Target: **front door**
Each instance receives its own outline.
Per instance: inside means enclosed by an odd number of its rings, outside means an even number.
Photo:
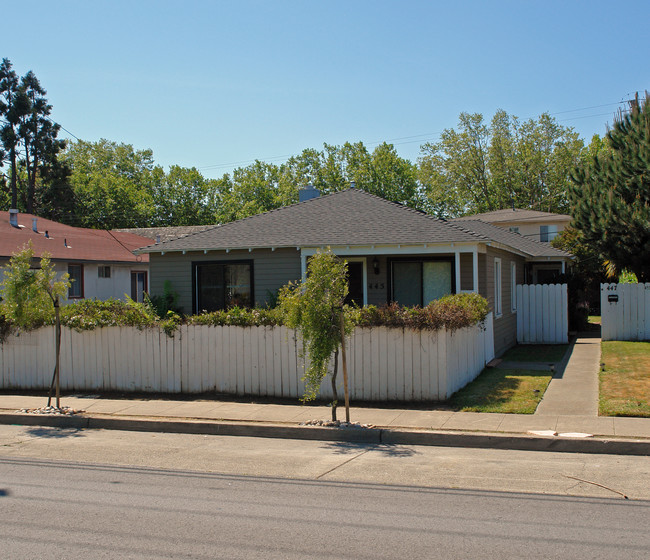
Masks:
[[[364,295],[363,262],[357,261],[347,262],[348,266],[348,275],[349,291],[345,301],[345,303],[350,305],[354,304],[360,307],[364,306]]]
[[[144,294],[147,290],[147,271],[135,271],[131,273],[131,298],[133,301],[141,303],[144,302]]]

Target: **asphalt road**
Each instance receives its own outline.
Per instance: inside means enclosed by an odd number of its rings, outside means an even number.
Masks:
[[[356,446],[319,442],[124,432],[80,431],[0,426],[0,558],[30,558],[348,558],[371,559],[392,558],[643,558],[650,549],[648,483],[648,458],[393,446]],[[568,475],[599,482],[611,489],[569,479]],[[612,490],[623,491],[631,497],[627,501]]]

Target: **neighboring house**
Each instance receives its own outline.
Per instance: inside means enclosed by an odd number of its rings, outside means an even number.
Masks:
[[[96,299],[105,300],[111,298],[123,299],[125,294],[137,301],[142,301],[144,293],[148,291],[149,255],[134,255],[133,250],[149,242],[147,238],[133,234],[112,231],[77,228],[28,214],[19,214],[15,211],[0,211],[0,265],[8,265],[11,255],[25,248],[31,239],[36,258],[48,252],[56,271],[60,274],[67,272],[73,281],[64,303],[80,299]],[[0,269],[0,282],[4,275]]]
[[[570,215],[552,213],[526,209],[504,209],[495,211],[457,218],[453,221],[480,220],[519,234],[526,238],[545,243],[552,241],[555,237],[569,225],[572,219]]]
[[[381,305],[393,301],[405,306],[424,305],[449,293],[477,292],[486,297],[494,313],[495,351],[498,355],[516,342],[516,316],[513,285],[523,283],[526,264],[553,260],[565,266],[571,255],[478,221],[481,231],[474,231],[465,224],[448,222],[352,188],[237,221],[220,225],[177,239],[141,248],[136,253],[150,255],[151,289],[152,294],[162,294],[165,281],[169,281],[179,296],[179,304],[187,314],[224,308],[234,305],[264,305],[270,302],[281,287],[305,275],[308,257],[329,246],[333,252],[347,260],[350,279],[350,300],[362,305],[369,304]]]

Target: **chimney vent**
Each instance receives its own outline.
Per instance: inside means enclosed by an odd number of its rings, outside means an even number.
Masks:
[[[37,220],[37,218],[33,218],[32,221],[32,230],[37,233],[38,233]]]
[[[9,218],[11,226],[18,228],[18,220],[17,222],[18,214],[18,210],[16,209],[10,209],[9,212]]]
[[[307,186],[299,190],[299,202],[302,202],[316,198],[320,197],[320,191],[313,186],[312,184],[308,184]]]
[[[44,237],[49,239],[50,235],[49,237],[49,233],[48,230],[46,230],[44,235],[46,236]]]
[[[161,238],[160,234],[156,234],[155,240],[155,244],[159,244],[161,240]]]

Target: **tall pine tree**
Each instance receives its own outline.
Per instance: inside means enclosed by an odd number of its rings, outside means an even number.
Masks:
[[[635,273],[639,281],[650,281],[650,98],[646,92],[645,100],[636,99],[628,113],[619,115],[606,137],[612,153],[602,153],[580,166],[573,174],[573,185],[570,189],[570,198],[575,227],[581,231],[586,242],[599,252],[603,259],[614,265],[619,272],[626,269]]]

